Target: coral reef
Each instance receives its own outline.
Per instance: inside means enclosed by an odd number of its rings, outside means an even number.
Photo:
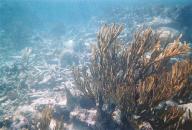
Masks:
[[[158,35],[151,29],[142,29],[135,33],[134,40],[130,43],[125,43],[120,39],[118,37],[123,30],[123,26],[113,24],[112,26],[104,25],[100,30],[97,37],[97,45],[92,47],[92,53],[91,62],[88,67],[85,66],[74,69],[74,74],[75,82],[79,90],[85,95],[93,99],[97,102],[97,121],[100,122],[104,120],[108,120],[100,128],[106,127],[108,121],[112,119],[112,114],[116,109],[120,109],[121,113],[122,130],[128,128],[128,122],[135,128],[144,122],[148,123],[155,129],[173,129],[180,128],[188,121],[182,118],[186,110],[175,106],[171,106],[165,103],[167,101],[177,99],[182,99],[183,96],[185,100],[192,87],[190,77],[192,73],[192,65],[191,60],[186,55],[192,50],[187,43],[180,43],[181,34],[175,41],[165,43],[161,41]],[[106,104],[107,108],[103,109]],[[182,124],[179,120],[183,120]]]

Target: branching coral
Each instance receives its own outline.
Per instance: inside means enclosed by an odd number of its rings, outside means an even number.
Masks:
[[[40,120],[40,125],[39,126],[40,130],[47,130],[49,127],[49,125],[51,121],[53,109],[49,107],[46,107],[42,112],[42,116]]]
[[[122,43],[122,42],[118,37],[122,31],[123,27],[115,24],[111,26],[105,25],[100,29],[97,38],[97,45],[93,46],[92,51],[92,58],[89,67],[78,68],[74,70],[74,75],[77,87],[85,95],[95,99],[98,104],[99,111],[102,111],[103,104],[107,104],[109,108],[113,103],[120,109],[123,116],[122,119],[128,121],[135,121],[137,120],[150,122],[151,125],[156,129],[162,126],[167,126],[163,129],[168,129],[177,123],[185,111],[173,107],[169,107],[169,111],[162,110],[168,106],[159,109],[158,106],[163,102],[175,98],[181,98],[190,93],[186,92],[191,89],[191,82],[189,78],[192,73],[192,66],[191,61],[186,58],[187,53],[191,50],[187,43],[181,43],[180,40],[181,36],[171,43],[161,43],[161,40],[157,34],[151,29],[141,30],[136,33],[133,41],[129,44]],[[165,116],[167,121],[165,123],[164,121]],[[172,60],[177,57],[177,61]],[[137,119],[133,118],[138,115]]]

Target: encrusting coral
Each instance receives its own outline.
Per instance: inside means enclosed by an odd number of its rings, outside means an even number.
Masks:
[[[149,122],[154,129],[178,129],[176,128],[184,129],[183,124],[191,122],[191,119],[185,120],[182,118],[186,110],[175,106],[171,106],[165,103],[166,101],[171,100],[181,99],[186,101],[188,97],[191,93],[192,85],[190,78],[192,74],[192,65],[191,61],[187,56],[191,49],[187,43],[181,43],[180,41],[181,35],[171,43],[162,43],[159,35],[149,28],[144,30],[140,30],[135,34],[134,39],[131,43],[127,44],[118,38],[123,29],[123,26],[113,24],[112,26],[104,25],[100,30],[97,37],[97,45],[92,47],[92,53],[91,62],[88,67],[74,68],[74,74],[75,82],[80,91],[86,96],[95,99],[98,105],[97,107],[98,115],[102,116],[102,114],[107,113],[111,117],[116,107],[121,110],[121,115],[122,125],[125,129],[128,122],[138,127],[141,122]],[[105,110],[102,108],[105,103],[109,107]]]

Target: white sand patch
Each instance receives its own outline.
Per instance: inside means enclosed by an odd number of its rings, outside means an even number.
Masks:
[[[42,105],[51,105],[49,104],[54,105],[66,105],[67,104],[67,100],[66,96],[62,95],[58,93],[58,95],[56,94],[48,95],[50,94],[45,95],[42,97],[36,98],[38,99],[33,100],[31,105],[37,105],[35,106]]]
[[[88,110],[88,109],[75,108],[74,111],[71,112],[70,115],[71,116],[79,119],[80,121],[85,122],[89,125],[94,125],[96,122],[96,109],[92,109]]]
[[[153,17],[152,21],[148,23],[150,24],[148,25],[161,24],[168,24],[172,22],[173,21],[169,18],[164,18],[157,16],[159,17]]]
[[[23,106],[19,106],[17,109],[16,113],[21,113],[24,112],[22,113],[29,112],[36,112],[36,111],[33,105],[25,105]]]

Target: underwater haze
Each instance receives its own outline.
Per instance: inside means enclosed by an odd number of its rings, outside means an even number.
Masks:
[[[134,43],[141,34],[143,36],[139,41],[150,40],[154,38],[142,39],[146,28],[151,28],[154,33],[159,35],[159,41],[164,44],[161,48],[165,49],[169,43],[180,40],[175,48],[180,47],[185,40],[190,49],[180,48],[181,54],[186,54],[191,60],[192,32],[192,0],[0,0],[0,130],[65,130],[95,130],[99,129],[104,130],[118,130],[135,129],[136,125],[144,124],[151,127],[143,130],[162,129],[168,130],[172,128],[161,127],[152,123],[151,119],[146,121],[145,118],[140,119],[143,115],[134,115],[133,118],[138,118],[137,123],[130,123],[131,118],[125,127],[121,117],[122,113],[118,101],[111,99],[113,96],[109,98],[110,102],[102,98],[103,102],[101,111],[107,111],[104,117],[110,116],[112,120],[102,123],[98,118],[99,105],[100,97],[98,93],[100,89],[93,87],[95,86],[119,83],[122,79],[122,73],[128,70],[124,69],[122,65],[118,68],[118,64],[123,61],[119,56],[125,50],[131,50],[128,45]],[[105,76],[104,74],[94,72],[94,68],[104,68],[110,64],[115,66],[104,71],[111,70],[110,73],[116,73],[109,75],[119,78],[117,82],[109,83],[111,81],[106,79],[104,84],[100,85]],[[180,106],[180,101],[192,111],[192,105],[187,103],[188,100],[177,100],[177,103],[173,102],[174,96],[170,96],[170,100],[163,100],[158,107],[163,107],[168,101],[172,105]],[[161,70],[168,72],[174,63],[181,61],[186,57],[182,55],[177,57],[167,57],[171,61],[165,65],[168,69]],[[121,43],[119,48],[108,50],[109,54],[102,57],[113,41]],[[77,66],[83,70],[82,71],[79,79],[75,77],[74,71]],[[181,76],[188,76],[189,81],[184,79],[182,81],[187,81],[192,87],[189,71]],[[107,62],[106,57],[110,57],[112,61],[107,65],[103,65]],[[155,65],[148,68],[147,72],[159,66]],[[145,72],[137,72],[133,77],[137,77]],[[84,93],[91,93],[94,89],[93,97],[88,96]],[[131,84],[139,84],[146,78],[142,77],[140,81]],[[103,50],[98,47],[101,47],[100,42],[106,45]],[[179,79],[175,84],[179,86],[181,82]],[[144,55],[152,55],[152,52],[148,52]],[[134,65],[139,71],[138,63]],[[187,97],[192,101],[190,93]],[[118,25],[123,25],[123,31]],[[112,70],[117,67],[118,72]],[[79,89],[81,85],[87,86]],[[126,85],[124,80],[121,85]],[[138,55],[143,58],[144,51],[142,55]],[[136,35],[140,30],[140,35]],[[125,48],[120,50],[123,45]],[[94,48],[97,48],[94,54]],[[157,84],[162,82],[158,80]],[[168,123],[163,124],[168,126],[169,122]],[[81,76],[84,75],[85,80]],[[82,88],[86,89],[82,92]],[[106,91],[109,93],[114,91]],[[101,124],[109,124],[104,126]],[[161,66],[164,62],[158,65]],[[93,73],[96,75],[94,78]],[[90,87],[90,89],[85,88]],[[107,87],[103,91],[105,91]]]

